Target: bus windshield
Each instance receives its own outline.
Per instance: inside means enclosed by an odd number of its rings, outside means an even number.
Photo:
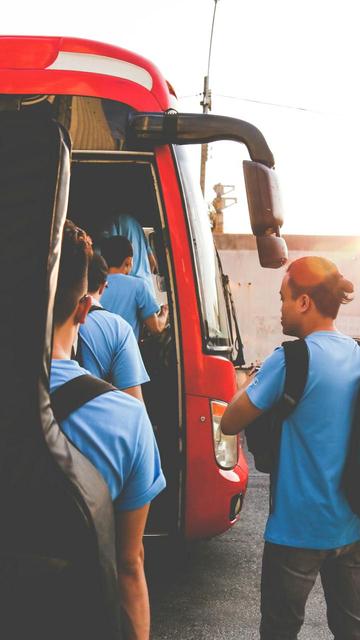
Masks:
[[[189,150],[182,146],[174,146],[174,150],[184,194],[194,255],[201,309],[204,339],[207,350],[220,350],[231,351],[232,343],[221,275],[216,256],[210,221],[205,202],[202,195],[199,183],[194,179],[192,167],[189,156]]]

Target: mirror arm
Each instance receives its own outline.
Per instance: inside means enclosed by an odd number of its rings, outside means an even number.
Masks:
[[[128,127],[128,133],[138,141],[150,142],[154,144],[177,144],[181,145],[192,144],[204,144],[224,139],[231,140],[245,144],[252,160],[272,168],[274,164],[274,157],[262,133],[250,123],[234,118],[209,114],[188,114],[178,113],[173,110],[163,113],[135,113],[129,114]]]

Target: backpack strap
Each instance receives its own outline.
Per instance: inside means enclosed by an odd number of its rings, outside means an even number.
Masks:
[[[358,388],[356,399],[355,408],[352,420],[351,430],[341,482],[341,487],[353,513],[360,517],[360,468],[359,464],[360,446],[360,391]],[[360,347],[360,340],[356,339],[357,346]]]
[[[66,419],[72,413],[91,400],[105,393],[116,390],[114,386],[105,381],[90,375],[86,374],[74,378],[63,384],[50,394],[52,410],[58,423]]]
[[[281,343],[284,349],[286,372],[283,394],[278,403],[274,408],[274,420],[272,438],[274,467],[270,474],[269,497],[269,512],[272,513],[274,509],[274,472],[277,468],[280,449],[280,445],[283,425],[283,421],[292,413],[298,404],[303,394],[307,380],[309,364],[309,353],[308,348],[304,339],[300,339],[293,341],[288,341]]]
[[[77,343],[77,347],[76,352],[73,348],[72,353],[72,359],[76,360],[79,364],[81,366],[83,366],[82,351],[81,347],[82,341],[82,340],[81,336],[79,331],[78,336]],[[88,312],[88,315],[93,312],[96,311],[105,311],[104,307],[93,304],[90,308]]]
[[[88,314],[92,313],[93,312],[98,310],[103,311],[105,311],[104,307],[94,304],[89,308]]]
[[[309,353],[308,348],[304,339],[299,339],[294,341],[287,341],[282,343],[284,350],[286,370],[284,389],[282,397],[277,407],[279,417],[283,420],[295,409],[303,394],[307,380],[309,364]]]

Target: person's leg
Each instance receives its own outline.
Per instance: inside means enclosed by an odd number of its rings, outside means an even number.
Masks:
[[[261,640],[296,640],[297,636],[304,621],[305,605],[309,594],[313,586],[325,555],[322,551],[288,547],[265,542],[263,558],[261,588],[261,615],[260,636]]]
[[[328,625],[336,640],[360,640],[360,541],[334,551],[326,560],[320,570],[327,606]]]

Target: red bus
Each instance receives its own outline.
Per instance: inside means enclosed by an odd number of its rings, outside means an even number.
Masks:
[[[141,343],[142,354],[152,382],[144,387],[145,401],[158,441],[168,487],[153,504],[147,532],[152,535],[180,535],[188,539],[214,536],[230,527],[239,517],[248,479],[248,466],[239,437],[221,435],[219,424],[221,415],[236,390],[235,364],[241,364],[240,346],[226,280],[214,247],[207,210],[188,158],[187,145],[229,139],[247,145],[250,159],[243,164],[252,227],[257,239],[261,265],[269,267],[279,267],[286,261],[286,246],[279,232],[282,222],[281,208],[272,155],[262,134],[250,124],[237,119],[211,115],[177,113],[175,93],[154,65],[138,55],[114,46],[74,38],[0,37],[0,119],[9,123],[5,131],[10,131],[5,161],[17,167],[20,154],[11,139],[23,142],[30,133],[32,117],[38,122],[49,117],[59,125],[67,149],[57,175],[56,197],[62,194],[63,212],[57,222],[59,230],[66,215],[89,232],[95,244],[114,216],[122,212],[131,212],[149,235],[159,266],[159,273],[155,280],[159,301],[170,304],[170,325],[161,337],[144,336]],[[30,160],[16,176],[14,191],[23,194],[32,178],[32,164]],[[31,154],[36,159],[41,138],[31,140]],[[26,234],[28,222],[24,213],[17,231]],[[53,296],[57,280],[55,274],[49,281],[49,297]],[[51,259],[54,275],[58,258],[56,250]],[[46,186],[46,169],[44,165],[44,190]]]

